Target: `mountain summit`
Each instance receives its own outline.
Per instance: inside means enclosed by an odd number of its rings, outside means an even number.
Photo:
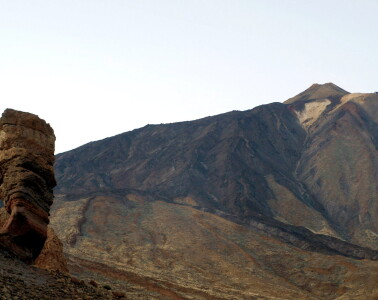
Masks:
[[[324,84],[314,84],[304,91],[297,95],[289,99],[284,102],[286,104],[291,104],[299,101],[299,102],[312,100],[329,99],[339,99],[343,96],[350,93],[332,83],[326,83]]]
[[[259,297],[293,299],[360,299],[359,295],[368,295],[363,299],[373,299],[377,296],[378,266],[378,207],[378,94],[351,94],[331,83],[314,86],[283,103],[273,103],[242,112],[236,111],[194,121],[171,124],[151,125],[83,146],[57,156],[55,168],[58,185],[55,190],[56,198],[52,214],[52,223],[65,245],[72,273],[85,279],[94,276],[121,286],[127,285],[133,291],[148,291],[148,297],[159,299],[169,294],[172,299],[190,298],[201,299],[252,299]]]

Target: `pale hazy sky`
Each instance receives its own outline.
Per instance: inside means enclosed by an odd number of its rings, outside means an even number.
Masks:
[[[305,89],[313,83],[333,82],[346,90],[356,92],[375,92],[378,88],[378,0],[356,0],[243,0],[150,0],[0,0],[0,111],[8,107],[37,114],[52,125],[57,136],[56,153],[69,150],[91,141],[100,139],[150,124],[166,123],[195,119],[234,110],[246,110],[265,103],[283,101]]]

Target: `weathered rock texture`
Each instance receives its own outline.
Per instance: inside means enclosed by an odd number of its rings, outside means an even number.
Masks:
[[[93,300],[118,299],[125,299],[124,297],[120,297],[120,293],[101,286],[96,287],[89,283],[59,272],[43,270],[27,265],[0,248],[0,300],[7,300],[23,299],[32,300],[50,300],[73,299],[78,300],[89,299]]]
[[[54,231],[53,229],[49,224],[47,231],[47,237],[43,247],[40,253],[34,262],[34,266],[42,269],[58,271],[64,273],[68,273],[67,262],[63,252],[63,245]],[[0,228],[4,226],[9,217],[9,215],[5,209],[6,208],[0,208]]]
[[[54,159],[54,148],[55,138],[53,130],[45,121],[33,114],[7,109],[3,114],[0,120],[0,196],[9,215],[0,232],[0,243],[18,256],[26,261],[32,262],[39,254],[47,237],[47,226],[49,222],[49,212],[53,199],[53,189],[56,184],[53,167]]]
[[[47,238],[41,252],[34,262],[34,266],[44,269],[51,270],[59,271],[64,273],[68,273],[67,261],[64,256],[63,249],[63,245],[62,243],[55,233],[52,227],[48,225]]]

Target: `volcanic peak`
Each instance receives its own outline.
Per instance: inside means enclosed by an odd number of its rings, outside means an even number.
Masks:
[[[306,102],[310,100],[318,100],[330,98],[340,98],[349,93],[343,89],[334,84],[330,82],[331,83],[319,84],[316,83],[312,85],[307,89],[301,93],[289,99],[284,102],[286,104],[291,104],[299,102]]]

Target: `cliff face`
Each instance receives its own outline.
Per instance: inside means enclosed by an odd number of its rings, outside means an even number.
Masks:
[[[332,84],[315,85],[284,103],[274,103],[243,112],[233,112],[190,122],[148,126],[84,146],[56,156],[57,198],[52,214],[52,219],[70,257],[72,271],[87,277],[93,270],[99,277],[116,279],[134,278],[134,287],[154,285],[184,296],[183,287],[207,292],[200,297],[228,297],[236,290],[239,298],[255,295],[250,282],[261,282],[260,294],[276,297],[272,290],[262,288],[269,282],[286,290],[278,293],[302,299],[317,297],[328,299],[351,296],[352,289],[357,293],[362,289],[351,285],[352,268],[363,277],[367,268],[372,268],[369,272],[376,275],[377,269],[375,262],[358,262],[352,259],[366,258],[375,261],[378,257],[377,202],[377,150],[378,96],[374,94],[351,94]],[[363,287],[372,295],[377,292],[373,284],[371,288]],[[334,279],[332,286],[325,286],[331,273]],[[281,280],[287,280],[291,283],[286,288]],[[306,278],[300,283],[298,271]],[[339,269],[340,265],[352,267],[346,270]],[[149,279],[148,284],[143,283],[147,275]],[[171,289],[167,283],[175,284]]]

